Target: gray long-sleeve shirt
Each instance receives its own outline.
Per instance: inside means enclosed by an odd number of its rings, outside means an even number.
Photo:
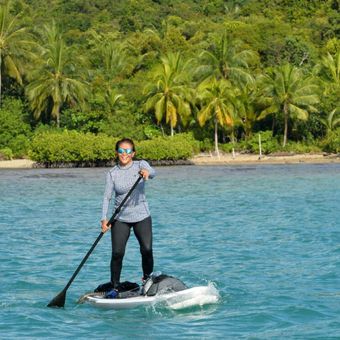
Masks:
[[[114,210],[118,207],[130,189],[137,180],[139,175],[140,170],[145,169],[149,171],[149,179],[153,178],[155,175],[155,170],[150,166],[148,162],[142,160],[140,161],[134,161],[125,167],[117,165],[110,170],[109,171],[106,176],[106,184],[103,202],[102,213],[102,220],[107,219],[107,220],[112,216],[108,216],[109,205],[114,191],[115,195]],[[145,184],[145,180],[141,180],[138,184],[122,208],[116,219],[125,222],[131,223],[140,221],[151,215],[150,214],[149,208],[146,200],[144,188]]]

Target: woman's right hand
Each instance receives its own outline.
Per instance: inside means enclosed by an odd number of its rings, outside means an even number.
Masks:
[[[101,223],[101,229],[103,233],[105,233],[110,229],[110,225],[108,225],[108,220],[102,220]]]

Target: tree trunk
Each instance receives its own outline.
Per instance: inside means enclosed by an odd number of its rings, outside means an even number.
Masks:
[[[160,126],[162,132],[162,136],[165,137],[165,134],[164,129],[161,123]]]
[[[60,107],[58,104],[57,109],[55,113],[56,117],[57,128],[60,128]]]
[[[2,52],[0,49],[0,109],[2,106],[2,71],[1,73],[2,65]]]
[[[218,157],[220,157],[218,146],[218,122],[216,118],[215,120],[215,131],[214,135],[215,145],[215,151]]]
[[[235,147],[234,149],[235,143],[234,129],[233,125],[232,127],[231,138],[233,147],[232,148],[232,158],[235,159]]]
[[[288,128],[288,110],[286,102],[284,105],[284,132],[283,147],[285,147],[287,142]]]

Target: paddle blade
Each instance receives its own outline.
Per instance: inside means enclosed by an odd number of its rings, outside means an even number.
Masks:
[[[65,303],[66,295],[66,290],[64,290],[61,292],[55,297],[51,300],[47,306],[50,307],[60,307],[58,308],[64,307]]]

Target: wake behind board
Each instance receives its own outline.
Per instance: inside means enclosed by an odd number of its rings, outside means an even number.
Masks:
[[[146,307],[161,304],[172,309],[180,309],[208,304],[216,303],[218,300],[218,292],[212,285],[187,288],[182,282],[175,278],[164,275],[160,278],[154,278],[138,289],[134,289],[130,291],[119,294],[114,298],[107,298],[107,292],[95,292],[86,294],[80,298],[79,302],[83,303],[84,302],[99,307],[111,309],[123,309],[134,308],[142,306]]]

